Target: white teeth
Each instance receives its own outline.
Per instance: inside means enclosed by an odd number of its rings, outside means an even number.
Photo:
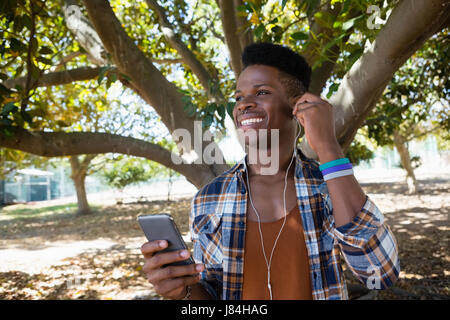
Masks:
[[[259,123],[259,122],[263,121],[263,118],[253,118],[249,119],[246,119],[241,121],[241,125],[247,125],[255,123]]]

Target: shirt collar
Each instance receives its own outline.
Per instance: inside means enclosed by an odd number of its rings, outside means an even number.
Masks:
[[[248,154],[246,154],[244,158],[243,158],[239,161],[231,168],[229,172],[232,174],[242,173],[241,174],[245,173],[246,168],[245,163],[247,163],[248,159]],[[297,152],[295,157],[296,159],[296,168],[301,167],[303,166],[304,162],[304,161],[308,159],[302,152],[299,148],[297,148]],[[296,171],[297,173],[297,168]]]

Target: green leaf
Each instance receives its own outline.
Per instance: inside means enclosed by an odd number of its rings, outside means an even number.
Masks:
[[[41,70],[35,65],[33,63],[31,66],[31,77],[35,80],[39,79]]]
[[[330,29],[334,26],[333,25],[335,19],[334,16],[329,13],[325,12],[318,12],[314,14],[314,18],[317,23],[322,26]]]
[[[363,17],[363,15],[359,15],[361,16],[356,17],[345,22],[342,26],[342,30],[346,31],[352,28],[357,21]]]
[[[275,26],[271,28],[271,32],[276,33],[274,34],[279,34],[281,33],[283,29],[279,26]]]
[[[115,72],[111,74],[110,78],[112,82],[118,81],[117,80],[117,75]]]
[[[41,56],[40,56],[36,58],[36,60],[44,64],[48,65],[52,65],[52,61],[49,59],[45,58]]]
[[[10,43],[10,48],[12,51],[21,53],[25,51],[27,46],[20,41],[14,38],[10,38],[12,39],[9,39]]]
[[[104,78],[106,74],[106,73],[109,69],[109,66],[104,66],[106,67],[101,67],[99,73],[98,80],[98,84],[100,84]]]
[[[189,101],[189,102],[185,104],[183,108],[184,108],[184,112],[190,117],[193,117],[195,115],[196,111],[196,109],[194,105]]]
[[[333,28],[338,29],[342,27],[343,23],[342,21],[335,21],[333,24]]]
[[[49,54],[53,54],[53,51],[48,47],[44,46],[39,50],[39,54],[45,55]]]
[[[307,3],[307,8],[306,13],[309,18],[312,14],[313,14],[315,10],[320,4],[320,0],[305,0],[305,3]]]
[[[263,24],[261,24],[255,29],[254,33],[256,38],[259,39],[261,38],[265,30],[265,28]]]
[[[31,31],[33,22],[32,22],[31,18],[27,15],[26,14],[22,16],[22,23],[27,29]]]
[[[281,6],[282,8],[283,11],[287,3],[287,0],[282,0]]]
[[[9,114],[9,113],[17,111],[17,107],[15,106],[14,102],[9,102],[3,106],[3,109],[1,113],[4,116],[8,116]]]
[[[24,68],[23,64],[22,66],[21,64],[15,71],[14,77],[16,78],[20,76],[21,75]]]
[[[204,128],[208,128],[210,127],[212,123],[214,118],[213,117],[211,114],[208,114],[203,118],[202,123],[202,127]]]
[[[292,34],[291,33],[291,38],[298,41],[304,40],[308,40],[309,39],[309,35],[307,33],[301,32],[296,32]]]
[[[226,110],[230,117],[233,118],[233,110],[235,106],[235,103],[231,102],[228,102],[226,106]]]
[[[215,111],[217,107],[217,104],[213,103],[207,105],[205,111],[207,112],[205,113],[213,114]]]
[[[23,109],[20,113],[23,119],[30,124],[32,124],[32,117],[24,110]]]
[[[336,83],[333,83],[330,87],[328,92],[327,95],[327,99],[329,99],[332,95],[332,94],[338,90],[340,84]]]
[[[224,119],[225,117],[225,106],[221,104],[218,107],[217,111],[221,119]]]

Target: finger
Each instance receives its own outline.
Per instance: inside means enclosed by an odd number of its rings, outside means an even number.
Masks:
[[[301,112],[304,112],[308,110],[314,108],[315,108],[319,107],[315,104],[309,103],[303,103],[303,104],[296,106],[294,110],[293,109],[293,114],[296,115]]]
[[[147,242],[142,245],[141,247],[141,251],[144,256],[144,257],[148,258],[152,256],[155,253],[162,250],[168,246],[167,241],[163,240],[157,240],[155,241]]]
[[[164,280],[181,277],[186,276],[196,275],[204,270],[204,266],[201,264],[190,264],[192,265],[180,266],[170,266],[154,270],[148,277],[148,281],[151,283],[156,283]]]
[[[158,294],[166,296],[171,292],[178,289],[191,285],[198,283],[200,279],[200,275],[196,275],[194,276],[182,277],[178,278],[170,279],[159,282],[154,288],[155,290]]]
[[[305,92],[299,99],[298,101],[321,101],[322,99],[320,97],[309,92]]]
[[[176,262],[185,260],[189,258],[190,254],[188,250],[178,250],[180,251],[175,251],[171,252],[155,254],[147,261],[148,265],[147,267],[151,269],[156,269],[161,267],[164,265],[170,264]]]
[[[329,105],[326,101],[301,101],[303,102],[298,102],[295,107],[298,109],[296,110],[307,110],[311,108],[317,108]]]

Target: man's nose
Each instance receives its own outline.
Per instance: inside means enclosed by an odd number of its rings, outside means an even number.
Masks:
[[[248,110],[248,109],[256,107],[256,103],[255,102],[252,98],[253,97],[244,97],[238,105],[237,107],[239,112],[249,111]]]

